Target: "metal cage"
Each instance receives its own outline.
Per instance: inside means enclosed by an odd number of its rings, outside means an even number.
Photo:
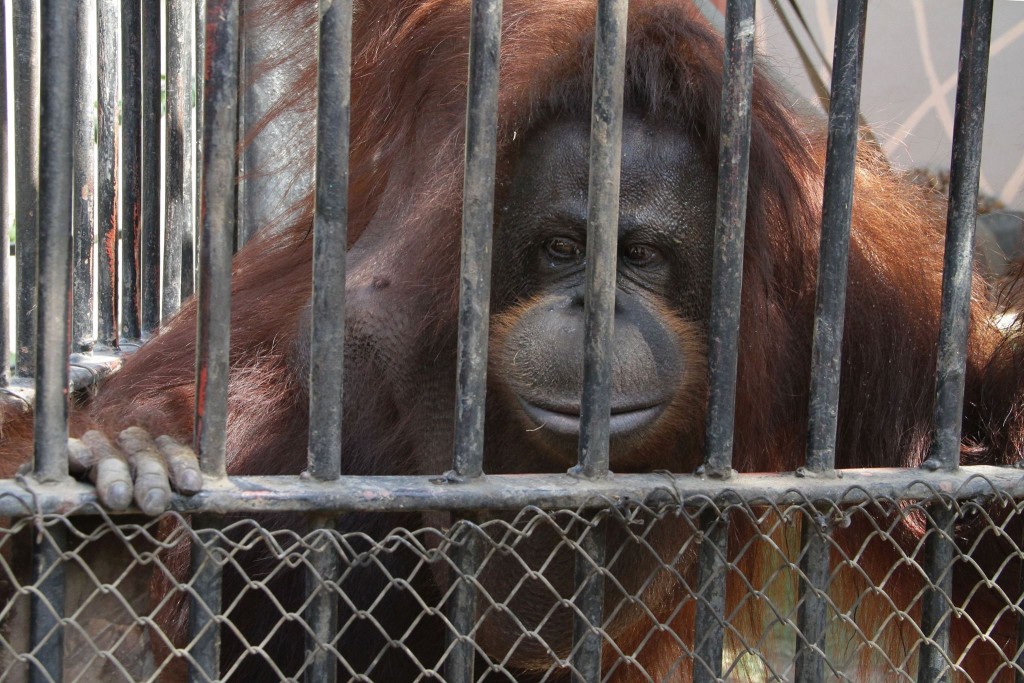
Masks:
[[[1000,542],[1018,563],[1024,549],[1008,530],[1022,511],[1024,476],[1012,467],[959,466],[967,324],[992,0],[965,0],[949,210],[933,450],[922,469],[835,470],[836,419],[866,0],[840,0],[830,113],[806,464],[798,473],[735,474],[731,467],[753,67],[753,0],[728,1],[710,347],[710,390],[705,463],[700,473],[608,474],[610,350],[621,133],[627,0],[598,0],[588,238],[588,272],[586,375],[578,466],[568,474],[484,475],[482,461],[491,238],[493,222],[501,0],[473,0],[467,118],[455,452],[451,470],[428,477],[341,477],[341,393],[352,2],[320,0],[313,341],[308,475],[225,478],[230,280],[238,167],[240,0],[13,0],[17,338],[13,376],[2,366],[8,401],[34,402],[36,441],[31,473],[0,483],[0,575],[14,596],[0,610],[0,680],[155,680],[185,665],[190,681],[220,680],[239,665],[222,657],[222,639],[281,679],[378,680],[389,657],[409,662],[423,680],[518,680],[509,662],[515,648],[533,648],[550,662],[537,680],[601,681],[638,670],[637,655],[651,638],[676,637],[678,660],[665,680],[958,680],[965,675],[950,647],[950,622],[971,617],[971,598],[954,598],[950,565],[969,566],[990,589],[1008,566],[980,567],[953,542],[953,523],[979,519],[977,543]],[[176,496],[165,518],[120,520],[100,507],[91,487],[67,479],[68,393],[101,380],[191,294],[194,276],[198,301],[196,446],[209,487],[194,497]],[[545,583],[544,558],[515,558],[533,533],[557,538],[554,552],[576,564],[571,596],[551,585],[541,616],[519,617],[515,586],[502,596],[488,591],[479,577],[516,565],[526,581]],[[694,642],[682,641],[647,609],[650,630],[627,651],[604,632],[617,610],[644,610],[643,591],[653,581],[675,582],[688,597],[671,613],[693,619]],[[245,604],[221,598],[225,582],[273,597],[276,573],[299,567],[309,596],[297,610],[278,604],[259,640],[248,642],[231,624]],[[873,529],[867,542],[884,542],[903,519],[925,526],[924,541],[874,586],[857,570],[864,550],[836,538],[850,525]],[[446,528],[397,528],[382,540],[336,530],[330,520],[349,511],[395,512],[407,510],[448,511],[459,521]],[[345,591],[368,579],[420,603],[423,618],[398,635],[379,625],[375,604],[361,603]],[[863,632],[851,614],[876,608],[907,571],[924,578],[913,613],[902,611],[878,633]],[[159,634],[157,614],[168,599],[189,599],[190,635],[184,645]],[[990,649],[997,680],[1024,680],[1024,637]],[[481,618],[504,618],[520,640],[502,656],[476,642]],[[434,661],[419,661],[404,643],[420,628],[443,628],[449,645]],[[155,607],[129,591],[132,571],[163,573],[173,585]],[[413,596],[408,576],[391,576],[379,558],[402,554],[409,574],[434,573],[437,594]],[[306,532],[270,531],[247,516],[292,511],[316,520]],[[732,626],[736,603],[763,605],[763,636],[753,643]],[[287,637],[300,652],[297,671],[282,671],[263,651],[266,642]],[[770,555],[776,569],[759,587],[735,581],[745,564]],[[675,556],[665,557],[648,541],[667,521],[683,530]],[[258,547],[274,561],[265,576],[242,576],[237,557]],[[338,653],[343,638],[364,638],[369,650],[360,668]],[[1020,588],[1002,596],[1005,618],[1024,626]],[[647,561],[652,575],[621,580],[617,567]],[[173,565],[190,546],[190,578],[175,585]],[[7,304],[0,301],[0,356],[7,357]],[[730,548],[730,527],[753,529],[749,544]],[[896,658],[878,643],[896,633],[907,643]],[[165,67],[166,120],[161,124],[161,50]],[[0,158],[8,155],[6,118],[0,124]],[[112,566],[100,557],[111,546],[125,562]],[[32,560],[20,556],[26,537],[32,537]],[[841,600],[833,595],[839,583],[855,592]],[[984,646],[993,635],[980,628],[974,638]]]

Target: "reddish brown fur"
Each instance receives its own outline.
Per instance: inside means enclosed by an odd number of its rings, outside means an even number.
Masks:
[[[467,0],[360,2],[356,16],[352,110],[350,241],[398,254],[406,269],[384,275],[420,315],[409,359],[451,354],[455,329],[468,17]],[[933,200],[904,183],[873,150],[861,150],[856,184],[841,402],[838,466],[915,466],[923,460],[929,442],[942,261],[943,213]],[[734,465],[742,472],[794,470],[802,462],[822,179],[822,136],[806,132],[760,72],[755,81]],[[294,207],[283,234],[258,239],[240,252],[234,262],[228,471],[249,474],[297,474],[304,466],[307,416],[304,391],[288,358],[300,326],[299,304],[309,296],[311,200]],[[506,179],[519,141],[536,125],[555,114],[584,115],[588,109],[593,1],[506,0],[502,51],[499,179]],[[636,0],[631,3],[627,103],[683,125],[713,160],[717,156],[722,47],[692,9],[667,0]],[[110,431],[136,424],[189,441],[192,428],[195,308],[191,302],[159,335],[144,346],[86,407],[73,413],[73,433],[94,425]],[[1021,445],[1020,388],[1011,351],[989,321],[994,311],[979,280],[973,298],[964,426],[965,457],[971,462],[1002,463],[1017,459]],[[417,428],[432,405],[403,405],[384,382],[377,394],[360,397],[370,418],[354,423],[345,462],[352,473],[437,473],[447,464],[417,457]],[[269,68],[290,70],[297,82],[271,116],[291,116],[308,126],[316,99],[312,33],[316,4],[306,0],[278,0],[259,20],[294,23],[303,39]],[[618,648],[637,655],[638,665],[617,667],[615,681],[641,680],[640,666],[655,678],[678,664],[678,638],[690,642],[693,614],[689,606],[670,619],[672,628],[640,646],[653,624],[638,614],[615,628]],[[30,422],[12,417],[4,425],[3,475],[10,476],[29,451]],[[666,577],[649,588],[644,598],[660,619],[667,619],[680,599],[678,584]],[[862,566],[873,583],[883,580],[898,550],[876,539]],[[921,585],[912,572],[902,570],[885,585],[896,605],[907,605]],[[868,633],[888,623],[889,607],[869,600],[858,613]],[[976,644],[964,666],[982,679],[998,657]],[[1010,653],[1014,642],[1010,624],[1000,624],[994,635]],[[856,526],[842,533],[845,545],[854,548],[868,530]],[[974,620],[984,629],[995,619],[979,598]],[[764,583],[751,553],[743,568],[756,586]],[[312,155],[310,130],[300,126],[294,142]],[[696,448],[672,469],[691,472],[698,465]],[[954,644],[964,648],[968,626],[954,622]],[[851,595],[836,598],[848,604],[863,580],[848,570]],[[888,624],[894,653],[907,632]],[[748,591],[737,579],[730,585],[733,597]],[[909,544],[916,535],[909,525],[900,532]],[[701,424],[700,407],[688,419]],[[503,327],[494,325],[499,347]]]

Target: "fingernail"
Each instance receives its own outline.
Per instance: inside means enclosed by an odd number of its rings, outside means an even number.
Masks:
[[[130,504],[132,492],[130,487],[124,483],[117,483],[109,486],[107,490],[107,505],[112,509],[120,510],[125,508]]]
[[[156,515],[161,513],[166,509],[167,505],[168,499],[164,492],[160,490],[151,490],[145,497],[143,503],[140,507],[145,514],[152,515]]]
[[[194,494],[201,490],[202,486],[202,477],[196,472],[192,470],[188,470],[183,473],[179,486],[182,493],[189,494]]]

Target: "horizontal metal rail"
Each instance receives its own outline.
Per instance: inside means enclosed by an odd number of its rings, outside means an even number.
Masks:
[[[125,342],[117,349],[99,349],[87,354],[73,353],[69,356],[69,388],[72,392],[94,386],[120,368],[128,356],[140,347],[140,342]],[[0,388],[0,403],[9,398],[23,401],[30,405],[35,401],[35,383],[32,377],[16,377],[11,379],[8,385]]]
[[[1024,499],[1024,472],[1014,466],[967,466],[951,472],[933,472],[912,468],[873,468],[845,470],[835,479],[806,478],[793,473],[739,474],[727,481],[686,474],[674,475],[666,473],[612,474],[602,479],[588,479],[568,474],[489,475],[456,485],[441,476],[348,476],[321,483],[302,476],[243,476],[207,481],[207,488],[193,497],[174,496],[170,508],[181,513],[247,514],[277,512],[343,512],[515,510],[530,506],[542,509],[597,507],[637,501],[650,505],[674,503],[701,505],[709,500],[760,505],[799,505],[830,500],[844,505],[861,504],[880,497],[890,500],[974,499],[997,496],[1002,500]],[[0,516],[21,516],[31,514],[86,514],[98,512],[94,487],[69,480],[56,484],[40,484],[27,477],[16,480],[0,480]],[[116,514],[139,514],[132,508]]]

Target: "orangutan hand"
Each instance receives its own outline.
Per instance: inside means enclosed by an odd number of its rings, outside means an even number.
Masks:
[[[86,477],[95,484],[100,501],[112,510],[124,510],[133,500],[145,514],[156,515],[165,511],[170,503],[172,487],[181,494],[192,495],[201,490],[203,481],[197,457],[191,448],[180,443],[168,436],[161,436],[154,440],[147,431],[139,427],[131,427],[119,432],[116,448],[101,431],[93,430],[87,431],[79,438],[69,438],[69,466],[72,474]]]

